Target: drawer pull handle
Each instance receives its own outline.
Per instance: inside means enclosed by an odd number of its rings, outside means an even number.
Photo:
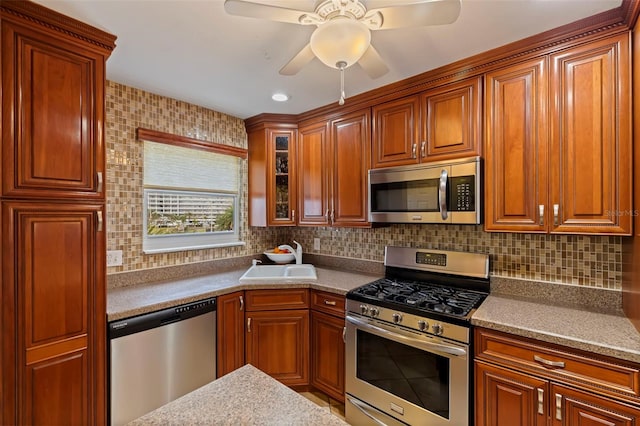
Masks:
[[[251,332],[251,317],[250,317],[248,318],[247,319],[247,332]]]
[[[537,389],[538,397],[538,414],[544,415],[544,390],[539,388]]]
[[[555,416],[557,420],[562,420],[562,396],[561,394],[557,394],[555,395],[556,409]]]
[[[98,232],[102,232],[103,228],[103,224],[104,220],[103,219],[103,215],[102,211],[97,211],[97,230]]]
[[[244,307],[244,300],[242,295],[240,295],[239,298],[240,305],[239,310],[242,311],[243,311]]]
[[[554,367],[563,368],[565,367],[565,363],[561,361],[551,361],[543,358],[537,355],[534,355],[534,360],[546,366]]]
[[[323,300],[325,305],[336,306],[336,301]]]
[[[417,158],[417,145],[415,142],[412,146],[412,158],[415,159]]]

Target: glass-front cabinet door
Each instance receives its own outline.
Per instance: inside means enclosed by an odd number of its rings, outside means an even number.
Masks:
[[[269,181],[269,225],[295,225],[296,219],[296,190],[295,185],[296,181],[295,172],[295,130],[279,131],[271,130],[269,140],[269,153],[270,161],[268,177]]]

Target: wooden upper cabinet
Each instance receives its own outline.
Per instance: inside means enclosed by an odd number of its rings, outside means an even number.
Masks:
[[[21,197],[26,196],[68,198],[78,197],[103,200],[105,163],[103,127],[104,115],[104,97],[105,61],[110,53],[88,43],[84,46],[57,33],[4,20],[2,24],[2,51],[1,55],[3,75],[2,146],[3,171],[2,196]]]
[[[486,74],[485,192],[485,230],[492,231],[630,235],[633,212],[631,186],[631,112],[629,34],[625,33],[558,52],[550,56],[522,63]]]
[[[371,138],[370,133],[370,109],[348,114],[331,122],[331,162],[332,204],[330,215],[330,223],[334,226],[363,227],[370,226],[368,219],[368,184],[367,177],[371,162],[370,157]]]
[[[374,106],[372,112],[373,119],[372,162],[372,168],[376,168],[419,163],[418,151],[420,132],[420,99],[417,95]]]
[[[248,162],[249,175],[248,179],[249,201],[249,226],[290,226],[296,224],[296,199],[297,195],[296,184],[296,149],[297,125],[283,124],[271,125],[250,131],[248,135]]]
[[[299,131],[298,152],[297,162],[299,167],[298,180],[298,225],[325,226],[329,225],[330,199],[330,176],[327,169],[330,159],[329,135],[327,122],[321,122],[301,127]]]
[[[485,230],[490,231],[509,230],[523,232],[546,232],[547,178],[548,127],[546,118],[547,92],[547,58],[541,58],[489,73],[485,77],[485,147],[484,151],[485,165]]]
[[[475,77],[425,92],[421,95],[422,139],[418,150],[421,161],[435,161],[480,155],[481,141],[482,106],[481,91],[482,77]]]
[[[373,168],[377,168],[413,164],[479,155],[481,151],[482,100],[481,95],[482,77],[474,77],[424,92],[420,94],[373,106],[373,123],[372,160]]]
[[[371,162],[370,149],[371,144],[370,121],[370,110],[366,109],[343,115],[339,118],[331,120],[302,125],[299,132],[300,136],[298,157],[299,173],[298,180],[299,214],[298,225],[325,226],[365,227],[370,226],[368,220],[368,188],[367,177]]]
[[[631,188],[632,168],[631,130],[630,33],[625,33],[562,51],[551,56],[551,92],[552,100],[550,104],[551,142],[550,159],[551,187],[550,202],[552,223],[549,230],[554,233],[590,233],[631,235],[633,213]]]

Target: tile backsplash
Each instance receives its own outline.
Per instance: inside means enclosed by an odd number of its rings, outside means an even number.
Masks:
[[[371,229],[314,227],[257,228],[247,226],[247,166],[245,161],[242,166],[243,196],[240,202],[240,236],[245,246],[148,255],[142,254],[142,178],[142,143],[136,139],[136,128],[141,127],[186,136],[193,134],[207,135],[205,140],[246,148],[247,138],[243,120],[198,106],[108,81],[106,90],[107,210],[107,250],[123,250],[123,266],[107,268],[109,274],[201,262],[218,259],[251,255],[262,252],[265,248],[295,239],[303,245],[305,252],[383,262],[384,245],[395,245],[490,253],[492,275],[620,290],[622,270],[622,237],[493,233],[484,233],[482,226],[401,224]],[[320,250],[312,250],[314,237],[320,239]]]

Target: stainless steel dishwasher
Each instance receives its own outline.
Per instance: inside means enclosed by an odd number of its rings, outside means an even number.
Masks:
[[[122,425],[208,383],[216,378],[216,298],[207,299],[109,323],[110,375],[110,421],[112,425]]]

